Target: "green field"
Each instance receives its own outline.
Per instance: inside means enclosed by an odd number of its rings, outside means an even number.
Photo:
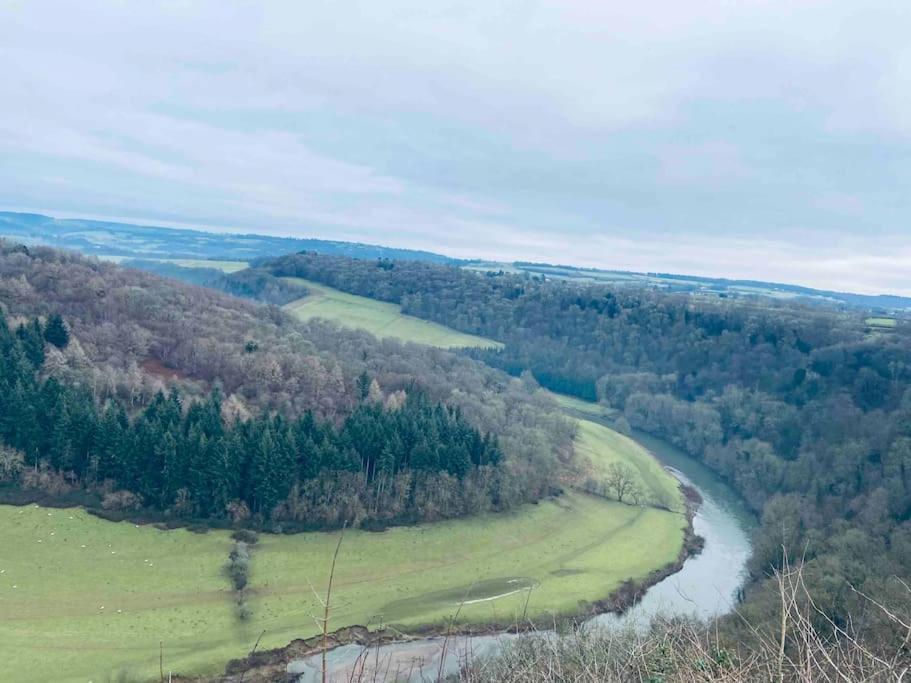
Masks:
[[[298,278],[283,278],[307,287],[312,294],[283,307],[300,319],[321,318],[336,322],[347,327],[365,330],[381,338],[386,337],[445,348],[480,347],[497,348],[503,346],[499,342],[459,332],[438,324],[403,314],[398,305],[346,293],[321,284]]]
[[[632,466],[637,474],[639,487],[643,490],[645,503],[662,504],[679,511],[683,510],[683,502],[677,481],[665,470],[663,466],[640,445],[632,439],[597,423],[586,420],[577,420],[578,430],[575,442],[576,455],[589,461],[595,478],[606,469],[609,464],[623,462]]]
[[[121,263],[136,260],[153,261],[171,263],[178,266],[186,268],[208,268],[220,270],[226,273],[231,273],[243,270],[249,267],[248,263],[244,261],[222,260],[157,258],[151,257],[147,258],[140,255],[132,255],[128,256],[120,255],[99,255],[98,258],[116,263]]]
[[[865,320],[865,324],[870,327],[875,327],[887,329],[893,329],[897,327],[897,321],[895,318],[881,317],[870,317]]]
[[[588,418],[610,418],[617,414],[617,410],[606,405],[596,402],[588,401],[571,396],[548,391],[547,393],[565,412],[575,417]]]
[[[159,641],[163,641],[165,669],[189,673],[216,672],[230,659],[245,653],[264,629],[263,648],[271,648],[318,632],[311,616],[319,611],[311,587],[323,591],[336,535],[317,533],[264,537],[254,553],[251,576],[253,619],[242,625],[234,618],[228,580],[220,573],[231,544],[226,531],[199,535],[183,530],[168,531],[100,520],[81,510],[0,506],[0,652],[7,681],[101,681],[120,670],[158,680]],[[513,620],[523,608],[530,585],[529,615],[575,611],[581,602],[605,597],[625,578],[640,578],[675,559],[681,547],[684,519],[678,514],[617,504],[581,494],[573,493],[513,512],[375,533],[352,531],[345,537],[337,569],[332,629],[351,624],[424,624],[445,621],[468,596],[461,616],[474,622]]]
[[[249,267],[249,263],[242,261],[214,260],[195,259],[155,259],[168,262],[184,268],[208,268],[217,269],[227,273],[237,272],[245,269]]]
[[[247,653],[264,630],[260,648],[272,648],[319,632],[313,618],[321,609],[313,591],[324,591],[337,534],[310,533],[287,536],[264,535],[253,556],[251,576],[253,619],[241,624],[234,615],[233,596],[223,570],[231,544],[228,532],[195,533],[104,521],[78,509],[0,506],[0,648],[5,676],[17,681],[102,681],[122,671],[141,679],[158,679],[159,641],[163,644],[165,670],[189,674],[219,672],[228,660]],[[683,543],[684,517],[677,513],[616,503],[577,492],[504,513],[372,533],[351,530],[344,538],[334,585],[332,630],[354,624],[378,627],[388,623],[409,626],[443,623],[461,607],[461,619],[474,623],[514,621],[527,606],[529,617],[578,612],[583,603],[607,597],[626,579],[640,579],[677,558]],[[303,281],[315,294],[288,306],[302,318],[324,317],[377,334],[441,346],[491,345],[495,343],[401,314],[398,307]],[[581,418],[575,447],[594,472],[619,459],[634,466],[644,490],[680,503],[675,480],[637,443],[593,422]],[[554,397],[573,416],[603,417],[603,408],[566,397]]]

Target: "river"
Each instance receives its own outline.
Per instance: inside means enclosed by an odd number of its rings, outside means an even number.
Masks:
[[[595,616],[587,622],[591,627],[646,626],[653,616],[695,616],[706,619],[728,612],[735,604],[737,592],[744,580],[750,551],[749,532],[756,522],[741,498],[710,469],[669,444],[638,431],[633,437],[651,452],[684,483],[694,487],[704,499],[693,519],[694,532],[705,539],[705,547],[699,555],[687,559],[681,570],[650,587],[641,601],[621,616],[611,613]],[[443,638],[423,638],[366,649],[359,645],[345,645],[327,653],[327,667],[331,681],[359,680],[353,673],[362,669],[366,672],[363,680],[436,680],[441,670],[444,675],[457,672],[466,657],[481,657],[493,654],[505,643],[519,636],[507,634],[480,636],[461,636],[448,639],[445,646],[445,661],[439,666],[445,643]],[[291,662],[288,666],[289,673],[300,674],[299,683],[316,683],[321,680],[321,657],[317,656]]]

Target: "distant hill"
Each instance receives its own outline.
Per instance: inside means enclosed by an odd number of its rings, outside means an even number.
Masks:
[[[38,244],[75,250],[88,254],[106,257],[159,259],[215,259],[245,261],[263,257],[275,257],[304,250],[327,254],[368,259],[382,258],[415,260],[439,263],[458,263],[455,259],[430,252],[339,241],[282,237],[264,235],[217,233],[198,230],[79,219],[57,219],[46,215],[12,212],[0,212],[0,236],[29,244]]]
[[[729,298],[769,297],[894,313],[911,311],[911,298],[889,294],[871,295],[821,290],[797,285],[674,274],[608,270],[529,262],[504,263],[479,260],[460,260],[431,252],[340,241],[283,237],[265,235],[217,233],[199,230],[80,219],[57,219],[46,215],[14,212],[0,212],[0,236],[28,244],[38,244],[69,249],[118,261],[134,260],[127,265],[157,272],[161,269],[153,261],[165,259],[202,260],[249,262],[261,258],[272,258],[303,251],[362,259],[396,259],[462,266],[470,270],[521,273],[568,281],[635,285],[712,297]],[[205,267],[206,264],[179,263],[168,275],[200,283],[199,276],[178,275],[189,269]]]
[[[499,264],[487,262],[472,262],[465,267],[485,271],[502,269],[506,272],[521,272],[570,281],[638,285],[644,285],[659,289],[726,298],[770,297],[776,299],[800,300],[806,303],[823,303],[894,312],[911,310],[911,298],[889,294],[871,295],[815,289],[803,286],[752,280],[741,280],[666,273],[607,270],[560,265],[526,262]]]

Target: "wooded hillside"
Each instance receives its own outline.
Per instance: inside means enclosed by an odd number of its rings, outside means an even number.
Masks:
[[[553,488],[560,459],[570,455],[571,427],[545,398],[535,397],[525,384],[471,360],[442,351],[387,341],[317,323],[300,324],[274,308],[63,252],[4,244],[0,250],[0,300],[5,310],[4,391],[38,420],[33,431],[24,419],[7,420],[5,434],[34,472],[43,465],[59,472],[66,484],[121,488],[175,514],[227,516],[244,504],[253,515],[314,525],[370,520],[429,519],[507,507],[542,496]],[[58,316],[64,321],[67,343],[50,343]],[[270,474],[254,474],[267,461]],[[52,432],[67,443],[47,441]]]
[[[812,586],[819,608],[842,624],[874,618],[851,587],[884,597],[888,604],[911,607],[911,596],[902,582],[911,572],[911,340],[907,325],[886,334],[867,328],[864,314],[770,300],[738,301],[670,294],[637,287],[574,284],[500,272],[483,274],[424,263],[344,259],[307,253],[282,257],[263,266],[274,275],[300,276],[359,294],[399,303],[408,313],[506,343],[502,351],[476,350],[471,355],[515,374],[529,369],[544,386],[584,398],[597,398],[622,411],[631,425],[665,438],[707,463],[735,486],[762,518],[751,566],[755,583],[748,587],[748,609],[765,615],[773,599],[765,600],[766,578],[785,565],[806,561],[803,577]]]

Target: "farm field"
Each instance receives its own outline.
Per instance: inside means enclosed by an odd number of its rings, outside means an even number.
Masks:
[[[575,441],[575,448],[577,455],[586,458],[590,461],[595,479],[611,464],[623,462],[633,467],[637,476],[639,486],[645,494],[644,498],[646,502],[663,504],[675,510],[682,511],[684,503],[677,482],[648,451],[632,439],[602,425],[588,420],[577,420],[578,430]]]
[[[897,321],[895,318],[883,317],[870,317],[865,320],[865,324],[870,327],[873,327],[887,329],[893,329],[897,327]]]
[[[217,269],[227,273],[237,272],[245,269],[249,267],[248,263],[244,261],[216,260],[194,259],[156,259],[175,264],[180,267],[189,268],[208,268]]]
[[[575,417],[590,418],[610,418],[616,414],[617,410],[606,405],[592,401],[588,401],[564,394],[547,391],[547,394],[568,414]]]
[[[208,268],[220,270],[226,273],[231,273],[246,269],[250,266],[246,261],[224,260],[190,259],[178,259],[149,257],[147,258],[140,255],[99,255],[98,258],[116,263],[121,263],[128,262],[132,260],[139,260],[154,261],[173,264],[185,268]]]
[[[324,285],[299,278],[283,278],[307,287],[312,292],[307,297],[287,304],[284,308],[300,319],[321,318],[336,322],[343,326],[365,330],[380,338],[387,337],[444,348],[480,347],[491,348],[503,346],[498,342],[478,336],[462,333],[438,324],[403,314],[398,305],[346,293]]]
[[[336,534],[312,533],[285,536],[263,535],[253,554],[250,603],[254,616],[246,623],[236,621],[228,580],[222,571],[231,543],[227,531],[202,534],[105,521],[79,510],[0,506],[0,545],[10,550],[0,560],[0,639],[5,675],[16,681],[101,681],[122,672],[140,679],[158,677],[159,640],[162,644],[165,670],[195,673],[220,671],[228,659],[245,654],[265,629],[261,649],[282,646],[294,638],[314,635],[318,630],[311,616],[319,610],[312,590],[324,591]],[[391,530],[381,533],[349,531],[342,544],[334,586],[332,629],[357,623],[376,627],[384,623],[412,625],[444,622],[467,596],[460,618],[474,622],[513,621],[528,601],[528,616],[578,610],[579,603],[605,597],[626,578],[640,578],[675,559],[682,545],[683,516],[674,513],[618,504],[576,492],[510,513]]]

